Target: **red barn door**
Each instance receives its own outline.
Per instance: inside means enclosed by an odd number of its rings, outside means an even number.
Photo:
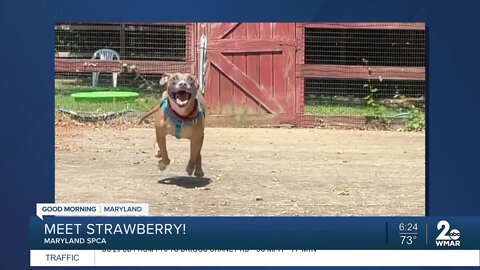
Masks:
[[[232,114],[243,113],[254,114],[295,115],[295,24],[291,23],[208,23],[203,27],[199,23],[198,30],[199,37],[204,32],[208,37],[207,59],[208,65],[207,70],[205,96],[211,114]]]

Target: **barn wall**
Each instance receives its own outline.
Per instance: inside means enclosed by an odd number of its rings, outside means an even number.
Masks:
[[[206,98],[212,114],[226,115],[231,114],[248,114],[263,115],[267,114],[290,115],[295,115],[295,64],[295,25],[290,23],[239,23],[234,26],[230,25],[231,29],[218,36],[224,26],[228,28],[228,24],[207,24],[205,30],[208,40],[208,52],[207,59],[210,61],[208,67]],[[201,26],[199,26],[199,35],[201,35]]]

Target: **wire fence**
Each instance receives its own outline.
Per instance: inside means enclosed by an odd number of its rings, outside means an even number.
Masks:
[[[319,24],[320,27],[305,27],[304,32],[304,63],[314,74],[304,76],[304,107],[305,121],[313,125],[367,125],[371,119],[378,120],[383,125],[393,122],[407,124],[413,119],[420,118],[423,125],[408,128],[406,129],[424,129],[425,86],[425,29],[396,29],[390,25],[378,27],[382,29],[371,28],[369,24],[363,24],[364,28],[356,28],[356,24],[344,24],[341,28],[329,27]]]
[[[118,79],[118,86],[125,87],[141,88],[145,80],[151,82],[158,81],[162,73],[189,70],[194,59],[192,54],[189,50],[192,42],[192,33],[189,29],[189,25],[151,24],[87,24],[57,23],[55,29],[56,79],[61,82],[82,86],[90,86],[92,73],[86,67],[88,61],[98,49],[111,49],[119,53],[121,62],[138,68],[141,72],[143,80],[138,80],[137,75],[127,72],[120,72]],[[111,68],[106,68],[105,72],[101,72],[98,85],[104,87],[112,86]]]
[[[163,73],[180,72],[191,72],[194,65],[194,53],[191,49],[193,44],[193,24],[144,24],[56,23],[55,28],[55,102],[57,111],[85,121],[92,121],[113,119],[125,115],[130,115],[134,117],[157,104],[163,90],[158,83]],[[85,101],[81,102],[75,99],[71,94],[81,92],[93,92],[97,91],[121,91],[136,92],[140,94],[139,98],[126,102],[120,102],[116,99],[106,102]],[[92,60],[94,53],[100,49],[111,49],[118,53],[120,59],[106,60]],[[98,72],[98,78],[94,84],[93,76]]]
[[[305,60],[306,64],[358,65],[364,65],[363,59],[368,59],[369,66],[421,67],[425,66],[425,30],[379,29],[341,29],[305,28]]]
[[[351,23],[338,24],[316,23],[303,27],[303,40],[299,40],[302,62],[291,63],[300,75],[301,83],[297,82],[297,88],[301,87],[304,96],[299,99],[304,112],[298,112],[300,124],[329,126],[329,119],[341,119],[347,125],[363,125],[371,119],[380,119],[381,124],[396,119],[408,123],[412,119],[421,123],[419,129],[424,128],[426,46],[426,34],[424,26],[404,27],[408,24],[387,24]],[[163,89],[158,84],[162,74],[176,72],[195,72],[197,67],[197,50],[196,23],[175,24],[63,23],[56,23],[55,28],[55,71],[56,103],[57,109],[69,109],[77,111],[99,111],[103,112],[117,110],[122,106],[128,109],[144,111],[157,102]],[[77,103],[68,95],[77,91],[113,90],[113,73],[117,73],[117,90],[132,90],[140,93],[141,97],[137,101],[125,105],[114,105]],[[100,49],[112,49],[119,54],[121,60],[103,61],[92,60],[94,52]],[[96,71],[100,73],[96,87],[92,87],[93,75]],[[276,80],[282,76],[275,76]]]
[[[367,80],[343,80],[333,79],[305,78],[306,99],[307,105],[331,104],[334,105],[366,105],[365,98],[370,94],[370,90],[367,85],[372,87],[378,89],[376,96],[380,102],[389,104],[400,103],[400,98],[411,100],[422,100],[424,93],[425,85],[425,81],[398,81],[394,80],[381,82],[377,80],[370,82]]]

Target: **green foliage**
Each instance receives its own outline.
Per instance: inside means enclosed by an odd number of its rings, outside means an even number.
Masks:
[[[367,107],[371,107],[375,108],[373,114],[375,123],[376,123],[382,126],[386,126],[390,125],[391,121],[385,116],[388,109],[383,105],[379,105],[377,101],[377,96],[380,88],[374,86],[372,82],[372,76],[373,70],[368,64],[368,60],[364,58],[362,59],[368,71],[368,83],[364,84],[364,88],[368,88],[369,91],[367,95],[364,99]],[[405,124],[405,130],[410,131],[423,131],[425,128],[425,113],[414,106],[409,107],[411,108],[403,108],[410,112],[410,116]],[[396,91],[393,99],[398,99],[403,100],[406,98],[403,94],[402,95],[396,85]],[[382,81],[382,77],[379,76],[378,79],[381,84]]]
[[[362,60],[364,63],[367,69],[368,73],[368,83],[364,84],[363,88],[368,88],[369,92],[367,96],[363,98],[366,102],[367,107],[368,106],[377,107],[378,105],[376,98],[379,91],[378,87],[375,87],[372,82],[372,75],[373,71],[371,67],[368,66],[368,60],[364,58]],[[382,82],[382,80],[380,76],[378,81]]]
[[[408,131],[424,131],[425,129],[425,113],[421,110],[417,108],[413,108],[410,112],[411,112],[410,116],[405,124],[405,130]]]
[[[375,107],[378,106],[377,101],[376,103],[376,98],[377,92],[380,90],[376,87],[374,87],[369,83],[367,84],[365,84],[364,87],[368,87],[369,88],[369,92],[368,95],[363,99],[366,101],[366,105],[369,106]]]
[[[401,109],[387,107],[382,105],[377,107],[368,106],[362,105],[344,105],[338,104],[327,103],[323,104],[311,104],[305,106],[305,114],[315,115],[336,116],[371,116],[386,117],[397,114],[403,112]]]

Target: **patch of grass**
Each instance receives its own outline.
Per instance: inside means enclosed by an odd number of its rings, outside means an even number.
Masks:
[[[377,107],[358,105],[352,106],[333,104],[324,104],[320,105],[305,105],[305,114],[315,115],[332,116],[372,116],[387,117],[399,114],[406,111],[403,109],[397,108],[393,108],[383,107],[380,111]]]
[[[55,89],[55,93],[58,94],[65,95],[69,95],[73,93],[80,92],[84,92],[105,91],[137,91],[138,89],[127,88],[121,87],[117,88],[109,87],[94,87],[96,88],[82,86],[78,86],[76,87],[72,87],[60,88],[56,87]]]
[[[411,114],[408,119],[405,125],[405,129],[408,131],[421,131],[425,130],[425,112],[424,112],[416,108],[411,111]]]
[[[77,112],[103,113],[112,112],[116,112],[126,110],[132,110],[136,111],[143,112],[147,111],[159,103],[161,95],[160,94],[142,95],[134,101],[108,102],[97,102],[79,101],[75,101],[74,98],[69,95],[59,94],[55,94],[55,108],[58,109],[71,110]]]
[[[79,85],[77,80],[55,80],[55,108],[57,109],[70,110],[75,112],[90,113],[105,113],[118,112],[126,110],[131,110],[141,112],[149,111],[151,108],[159,103],[162,94],[158,91],[146,93],[140,93],[140,97],[133,101],[114,101],[110,102],[102,101],[75,101],[73,97],[70,96],[70,94],[78,92],[107,91],[130,91],[139,92],[139,88],[132,87],[128,88],[122,87],[115,88],[111,87],[97,87],[93,88],[83,84]]]
[[[335,104],[324,104],[320,105],[305,105],[305,114],[323,116],[355,116],[374,117],[379,125],[389,125],[391,118],[389,117],[400,117],[405,119],[404,130],[409,131],[424,131],[426,126],[425,121],[425,112],[418,108],[413,107],[405,108],[393,108],[381,105],[379,106],[351,105],[351,106]]]

